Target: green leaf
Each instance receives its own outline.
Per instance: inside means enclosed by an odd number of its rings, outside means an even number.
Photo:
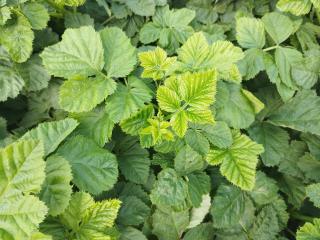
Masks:
[[[29,239],[35,230],[36,231],[39,225],[44,219],[47,212],[47,208],[44,203],[40,201],[37,197],[30,195],[26,195],[18,198],[13,201],[11,200],[5,200],[1,199],[0,220],[1,237],[5,240],[10,239]]]
[[[257,173],[255,185],[253,189],[249,194],[257,205],[261,206],[269,203],[273,203],[278,197],[278,191],[279,189],[276,183],[276,181],[266,176],[267,175],[260,171]]]
[[[151,101],[153,95],[151,89],[140,79],[136,77],[132,76],[128,79],[128,85],[119,84],[115,93],[110,96],[106,101],[106,110],[110,116],[111,120],[112,120],[116,123],[120,121],[129,117],[143,107],[144,107],[144,103],[147,103]]]
[[[312,133],[315,134],[320,135],[320,123],[319,118],[320,114],[320,99],[314,91],[308,90],[297,92],[296,96],[277,109],[269,118],[271,123],[277,125],[294,129],[299,131]]]
[[[28,20],[30,23],[33,29],[38,30],[44,29],[47,25],[48,22],[50,18],[49,14],[47,10],[44,5],[38,3],[32,2],[30,3],[29,3],[22,5],[22,12]]]
[[[309,153],[305,153],[305,155],[299,159],[299,160],[297,163],[298,166],[301,170],[306,178],[307,179],[317,181],[317,182],[320,181],[320,177],[318,173],[319,173],[320,167],[320,161],[313,156],[313,155]]]
[[[238,19],[237,18],[236,26],[236,30],[237,32],[236,37],[239,44],[244,48],[263,48],[265,44],[265,39],[264,26],[263,22],[259,19],[254,18],[242,17]]]
[[[84,4],[85,2],[85,0],[52,0],[55,2],[59,5],[64,5],[74,7],[80,6]]]
[[[153,16],[155,12],[155,9],[156,5],[154,0],[133,0],[129,1],[125,1],[125,2],[129,9],[133,11],[135,14],[143,16]]]
[[[194,150],[203,156],[204,156],[208,153],[210,145],[209,146],[209,142],[205,136],[201,132],[196,129],[189,129],[186,134],[185,136],[185,140],[188,145]]]
[[[46,70],[43,66],[40,58],[38,55],[34,55],[26,62],[16,66],[19,73],[25,82],[26,84],[25,88],[29,91],[38,91],[47,87],[48,87],[48,83],[50,79],[50,76]]]
[[[301,135],[301,139],[305,142],[307,143],[309,149],[311,154],[313,155],[318,159],[320,159],[320,137],[312,134],[306,133],[302,133]]]
[[[313,223],[308,222],[298,229],[297,234],[297,240],[316,240],[320,238],[320,220],[319,218],[315,218],[313,221]]]
[[[209,142],[217,147],[222,148],[226,148],[230,146],[231,146],[233,140],[232,139],[232,135],[230,129],[226,123],[221,121],[216,121],[213,126],[208,124],[206,125],[201,125],[200,128],[205,137],[209,140]]]
[[[278,181],[278,185],[281,191],[285,193],[288,197],[288,202],[292,204],[295,208],[299,209],[306,196],[306,194],[305,187],[303,183],[300,179],[292,177],[288,175],[283,175]]]
[[[182,211],[178,212],[172,211],[168,212],[164,212],[158,209],[156,209],[156,210],[152,217],[153,223],[153,230],[152,232],[157,236],[159,240],[179,240],[184,231],[187,227],[189,223],[189,212],[187,211]]]
[[[222,175],[226,177],[229,181],[236,185],[245,190],[252,190],[254,186],[255,182],[255,178],[256,168],[258,161],[258,155],[264,151],[263,146],[254,142],[248,137],[246,135],[242,135],[238,132],[236,130],[233,134],[233,142],[232,146],[227,149],[222,149],[214,148],[210,150],[207,156],[207,160],[209,164],[216,165],[221,164],[220,169]]]
[[[189,230],[184,236],[183,240],[195,240],[193,239],[202,240],[208,240],[212,239],[214,235],[214,231],[211,223],[203,223]]]
[[[122,228],[121,233],[120,240],[147,240],[146,236],[140,231],[138,229],[131,227],[127,227],[123,229]]]
[[[289,149],[289,134],[283,129],[279,127],[263,122],[265,123],[257,124],[253,125],[248,131],[251,138],[258,143],[263,145],[265,151],[261,154],[262,162],[267,166],[273,166],[278,165],[286,153],[283,149]]]
[[[249,99],[245,96],[241,90],[241,86],[238,84],[230,83],[219,81],[217,89],[217,95],[216,97],[217,101],[214,106],[216,111],[216,119],[222,121],[226,122],[230,127],[237,128],[246,128],[250,126],[253,122],[255,118],[255,110]]]
[[[320,208],[320,183],[314,183],[316,184],[312,184],[306,187],[306,194],[317,208]]]
[[[78,12],[70,13],[72,12],[68,12],[65,14],[64,23],[66,28],[78,28],[82,26],[94,26],[94,19],[91,18],[90,15]]]
[[[160,208],[166,209],[171,207],[175,210],[182,210],[186,208],[186,200],[188,192],[188,187],[185,181],[180,177],[177,174],[173,169],[168,168],[161,171],[158,175],[158,179],[155,183],[150,195],[150,198],[153,204],[157,205]]]
[[[60,88],[59,101],[61,108],[67,111],[74,112],[83,112],[90,111],[115,91],[116,87],[116,83],[111,79],[103,77],[90,78],[84,77],[80,77],[67,80],[62,84]]]
[[[102,41],[102,43],[104,50],[104,58],[105,64],[104,68],[107,72],[109,77],[124,77],[128,75],[133,69],[137,61],[136,58],[136,49],[131,45],[130,40],[121,29],[114,27],[109,28],[105,28],[100,32],[100,36]]]
[[[6,66],[1,66],[0,64],[0,73],[1,71],[0,80],[0,89],[1,93],[0,98],[0,102],[6,101],[9,98],[15,98],[23,88],[25,84],[24,80],[21,77],[14,69]]]
[[[149,215],[150,213],[150,208],[138,198],[134,196],[130,196],[123,199],[122,200],[122,205],[119,211],[119,214],[117,220],[120,224],[125,225],[129,225],[138,226],[144,222]]]
[[[56,150],[56,149],[63,140],[77,127],[78,123],[76,120],[69,118],[65,118],[67,119],[51,122],[47,122],[39,124],[37,127],[31,130],[24,134],[21,138],[21,140],[25,140],[29,139],[42,141],[42,142],[44,146],[44,150],[45,156],[49,155],[51,153]]]
[[[262,18],[262,20],[265,26],[265,29],[277,45],[278,45],[286,40],[294,31],[294,27],[293,23],[290,19],[290,18],[280,13],[276,12],[266,13]]]
[[[40,193],[40,199],[45,202],[49,209],[48,214],[55,216],[61,214],[67,207],[71,198],[72,188],[70,184],[72,177],[71,168],[69,164],[66,160],[61,157],[55,155],[51,155],[46,161],[46,177],[45,181],[42,186],[42,189]]]
[[[253,49],[249,49],[244,52],[244,58],[242,59],[238,62],[238,66],[242,75],[244,79],[249,80],[253,78],[260,72],[264,70],[265,70],[264,54],[263,50],[255,48],[251,48]]]
[[[141,75],[141,77],[146,78],[151,78],[155,80],[163,79],[166,76],[174,70],[174,68],[176,61],[176,57],[167,57],[167,53],[161,48],[157,47],[156,50],[139,53],[139,59],[141,63],[141,65],[144,69]]]
[[[226,185],[220,185],[215,196],[214,196],[210,212],[213,218],[213,223],[214,227],[219,228],[226,228],[231,227],[235,225],[239,222],[241,217],[244,213],[245,205],[245,201],[250,201],[240,189],[234,186]]]
[[[61,156],[67,160],[70,164],[72,169],[73,177],[73,181],[80,190],[87,191],[93,194],[98,194],[104,191],[111,189],[117,180],[118,174],[118,166],[117,161],[115,156],[107,150],[99,147],[94,141],[84,137],[80,135],[72,138],[65,143],[58,149],[57,154]]]
[[[199,207],[203,200],[203,197],[210,192],[211,186],[210,179],[208,175],[203,172],[198,171],[187,175],[188,179],[188,192],[190,200],[194,208],[195,207]]]
[[[293,80],[291,72],[294,68],[294,63],[302,59],[302,54],[298,51],[294,49],[282,47],[280,47],[276,49],[275,54],[275,60],[279,73],[281,81],[284,84],[288,87],[295,89],[296,87],[294,80]]]
[[[303,178],[303,173],[300,168],[298,164],[303,156],[307,150],[306,144],[304,142],[300,141],[292,140],[289,147],[282,149],[282,153],[283,157],[280,160],[279,167],[279,171],[288,175],[296,177]]]
[[[69,115],[76,120],[80,123],[79,124],[75,131],[75,134],[79,134],[88,137],[92,139],[101,146],[103,146],[110,140],[114,126],[114,122],[110,118],[109,114],[105,110],[103,107],[98,107],[90,112],[78,113],[73,113]]]
[[[307,14],[311,9],[311,1],[309,0],[279,0],[276,5],[278,9],[285,12],[289,12],[297,16]]]
[[[40,191],[41,187],[45,177],[44,168],[45,170],[45,162],[43,161],[43,157],[44,153],[42,144],[36,141],[29,140],[23,141],[15,142],[0,150],[0,167],[1,171],[0,174],[1,178],[0,183],[0,200],[6,200],[6,198],[11,197],[18,196],[22,193],[28,194],[29,193],[36,193]]]
[[[204,161],[201,155],[192,149],[189,145],[185,145],[177,154],[174,160],[174,167],[178,174],[182,175],[186,175],[192,172],[197,170],[201,170],[204,166]]]
[[[150,167],[150,163],[149,154],[147,150],[140,147],[140,145],[135,138],[125,138],[118,143],[120,147],[117,150],[118,154],[117,155],[119,162],[119,167],[122,173],[125,177],[128,180],[138,184],[145,184],[148,179]]]
[[[0,26],[0,43],[8,52],[13,61],[20,63],[25,62],[30,56],[32,52],[32,43],[34,39],[34,34],[32,30],[31,31],[31,26],[27,18],[20,14],[19,13],[10,25]]]
[[[254,239],[265,240],[274,239],[280,230],[280,229],[277,218],[276,212],[272,207],[268,206],[266,206],[261,209],[257,216],[253,225],[252,229],[250,229],[250,236]]]
[[[70,78],[77,76],[90,76],[98,73],[104,67],[103,55],[104,57],[103,46],[99,35],[92,26],[84,26],[77,29],[67,29],[62,36],[61,42],[46,48],[40,55],[43,60],[43,64],[49,73],[57,77]]]

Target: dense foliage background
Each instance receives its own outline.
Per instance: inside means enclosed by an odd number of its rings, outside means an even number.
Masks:
[[[111,240],[115,239],[128,240],[283,240],[287,239],[320,240],[320,114],[319,79],[320,67],[320,49],[318,41],[320,34],[320,1],[314,0],[94,0],[0,0],[0,240],[7,240]]]

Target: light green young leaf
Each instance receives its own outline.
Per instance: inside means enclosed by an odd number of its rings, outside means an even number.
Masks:
[[[319,119],[320,115],[320,99],[317,95],[315,91],[308,90],[304,90],[297,93],[295,97],[291,99],[279,108],[270,116],[269,121],[274,124],[277,125],[291,128],[299,131],[312,133],[320,136],[320,123]]]
[[[71,198],[72,188],[70,184],[72,177],[71,168],[68,162],[63,158],[56,155],[51,155],[46,161],[46,177],[45,181],[42,186],[42,189],[39,195],[40,199],[45,202],[49,209],[48,214],[55,216],[61,214],[67,207]]]
[[[121,129],[126,133],[130,135],[138,135],[141,129],[142,129],[148,125],[148,119],[153,117],[154,115],[154,110],[152,105],[148,105],[130,117],[120,122]]]
[[[306,187],[306,194],[317,208],[320,208],[320,183],[314,183],[316,184],[312,184]]]
[[[104,58],[105,64],[104,68],[107,72],[109,77],[124,77],[128,75],[133,69],[137,61],[136,56],[136,49],[131,45],[130,40],[126,35],[121,29],[114,27],[109,28],[104,28],[100,33],[101,38],[104,51]]]
[[[242,17],[238,19],[237,18],[236,27],[236,32],[237,30],[236,36],[238,43],[244,48],[263,48],[265,44],[265,37],[264,26],[263,22],[259,19],[254,18]]]
[[[77,7],[82,5],[84,4],[86,0],[52,0],[59,5],[64,5],[73,7]]]
[[[61,108],[67,111],[74,112],[83,112],[90,111],[116,90],[116,84],[113,79],[107,78],[103,76],[99,76],[94,78],[81,77],[70,79],[66,81],[61,85],[60,90],[59,97],[59,101]]]
[[[107,150],[99,147],[93,140],[84,137],[80,135],[72,138],[65,143],[58,149],[57,154],[61,156],[69,162],[71,166],[73,175],[73,181],[80,190],[87,191],[93,194],[99,194],[100,192],[110,190],[117,180],[118,174],[118,164],[115,156]]]
[[[271,37],[274,41],[278,45],[286,40],[294,31],[294,27],[293,23],[290,18],[280,13],[276,12],[272,12],[264,15],[262,18],[265,28],[267,32]]]
[[[132,76],[128,78],[128,85],[118,84],[117,89],[114,94],[109,97],[106,101],[106,110],[110,116],[111,120],[112,120],[116,123],[120,121],[129,117],[143,107],[147,103],[151,101],[153,94],[150,88],[140,79],[136,77]]]
[[[114,128],[114,123],[103,107],[100,107],[95,109],[90,112],[78,113],[73,113],[69,115],[75,119],[79,122],[79,126],[75,129],[75,134],[79,134],[88,137],[92,139],[101,146],[104,146],[108,142],[111,137],[113,128]]]
[[[178,51],[178,58],[182,63],[182,69],[188,71],[195,71],[211,69],[213,68],[217,70],[219,77],[225,79],[229,80],[230,75],[230,71],[235,67],[234,64],[238,61],[243,58],[243,52],[239,47],[235,47],[231,42],[225,41],[217,41],[210,46],[209,46],[207,41],[203,33],[199,32],[192,35],[184,44]]]
[[[40,55],[43,60],[43,63],[49,73],[57,77],[71,78],[77,76],[90,76],[98,73],[104,67],[103,55],[104,57],[103,46],[99,35],[92,26],[84,26],[77,29],[67,29],[62,36],[61,42],[46,48]]]
[[[258,155],[264,151],[263,146],[254,142],[248,137],[245,135],[241,135],[240,132],[234,131],[233,134],[233,142],[232,146],[227,149],[222,149],[214,148],[210,150],[207,156],[207,160],[209,164],[216,165],[221,164],[220,169],[221,173],[231,182],[236,185],[245,190],[252,190],[254,186],[255,182],[255,178],[256,168],[258,161]]]
[[[179,240],[187,227],[189,223],[189,213],[187,210],[183,211],[175,212],[176,211],[165,212],[158,209],[157,208],[155,212],[152,216],[153,223],[153,230],[152,232],[157,236],[159,240]]]
[[[308,222],[298,229],[297,234],[297,240],[315,240],[320,238],[320,220],[319,218],[315,218],[313,221],[313,223]]]
[[[29,140],[23,141],[15,142],[9,145],[5,148],[0,149],[0,177],[0,201],[8,201],[8,198],[13,197],[17,197],[22,196],[22,193],[26,194],[33,193],[38,193],[45,178],[45,163],[43,159],[44,154],[43,145],[37,141]]]
[[[61,219],[64,225],[66,225],[70,230],[72,239],[111,239],[109,235],[108,228],[113,227],[121,203],[118,199],[105,200],[98,202],[94,202],[94,199],[87,193],[82,192],[78,192],[73,195],[69,205],[65,212],[61,215]]]
[[[285,12],[289,12],[293,14],[298,16],[306,14],[311,10],[311,7],[312,5],[310,0],[279,0],[276,5],[278,9]]]
[[[2,6],[0,9],[0,26],[6,24],[6,23],[11,17],[11,12],[9,7],[7,6]]]
[[[56,149],[63,140],[77,127],[78,123],[75,119],[67,118],[62,120],[51,122],[47,122],[39,124],[37,127],[31,130],[24,134],[21,138],[21,140],[29,140],[27,139],[37,140],[41,141],[43,143],[45,156],[49,155],[51,153],[56,150]]]
[[[31,31],[31,26],[27,18],[20,14],[18,14],[14,20],[13,19],[14,23],[10,24],[11,25],[0,26],[0,43],[8,52],[13,61],[20,63],[25,62],[30,56],[32,52],[32,45],[34,38],[34,34],[32,30]]]
[[[38,30],[44,29],[47,25],[48,22],[50,18],[48,11],[44,5],[34,2],[30,2],[26,4],[23,4],[21,9],[23,13],[30,23],[33,29]]]
[[[14,69],[7,66],[4,66],[0,65],[0,73],[1,71],[0,78],[0,91],[1,93],[0,98],[0,102],[5,101],[9,98],[15,98],[23,88],[25,85],[25,83],[23,79]]]
[[[176,62],[176,57],[167,57],[167,53],[161,48],[157,47],[156,50],[139,53],[139,59],[141,63],[141,65],[144,69],[141,75],[141,77],[146,78],[151,78],[155,80],[163,79],[166,76],[174,69],[174,66]]]
[[[29,239],[33,233],[38,228],[40,223],[44,220],[47,212],[47,208],[43,202],[42,202],[36,197],[32,195],[25,195],[13,200],[5,200],[4,202],[2,198],[0,201],[1,206],[0,211],[0,220],[1,238],[5,240],[14,239]]]

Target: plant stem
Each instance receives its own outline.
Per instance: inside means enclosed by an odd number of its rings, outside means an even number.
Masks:
[[[270,51],[279,47],[279,45],[277,45],[263,49],[264,52]]]
[[[290,216],[295,219],[300,220],[306,222],[313,222],[313,220],[314,218],[309,216],[303,215],[296,212],[291,212]]]

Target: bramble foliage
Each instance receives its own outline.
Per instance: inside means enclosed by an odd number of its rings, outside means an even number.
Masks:
[[[0,0],[0,240],[213,240],[320,240],[320,90],[318,81],[320,72],[320,0],[55,0]]]

